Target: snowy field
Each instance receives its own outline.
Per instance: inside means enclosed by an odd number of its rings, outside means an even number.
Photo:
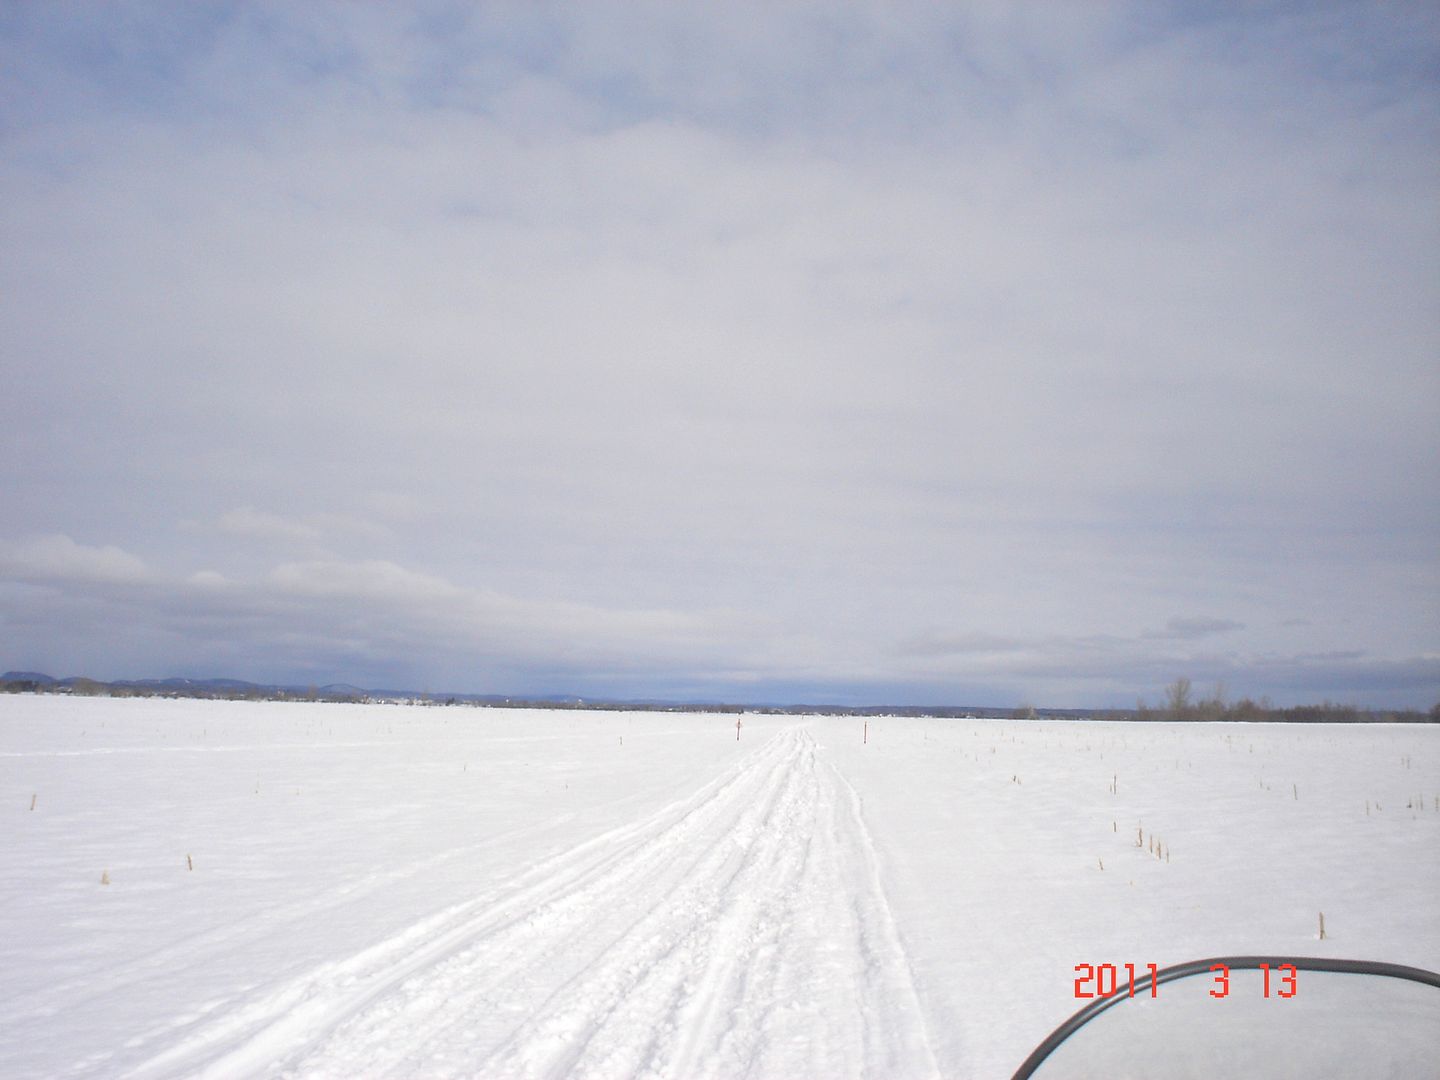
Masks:
[[[1386,960],[1440,970],[1440,728],[1385,726],[1192,725],[870,719],[867,745],[858,719],[747,716],[737,743],[733,717],[305,704],[86,699],[20,695],[0,701],[0,1077],[183,1076],[1004,1077],[1075,1008],[1075,964],[1169,964],[1218,954],[1284,953]]]

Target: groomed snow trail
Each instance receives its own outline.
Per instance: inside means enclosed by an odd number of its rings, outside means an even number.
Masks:
[[[907,960],[882,888],[877,859],[853,788],[817,751],[811,731],[794,727],[780,733],[687,799],[542,862],[483,896],[440,912],[358,954],[326,964],[292,982],[256,992],[246,1004],[195,1028],[130,1076],[457,1077],[929,1077],[938,1075]]]

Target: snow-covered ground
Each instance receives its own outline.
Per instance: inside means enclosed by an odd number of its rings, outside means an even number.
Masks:
[[[1073,1010],[1075,964],[1168,964],[1217,954],[1282,953],[1389,960],[1440,971],[1440,728],[1043,723],[871,718],[864,744],[861,720],[749,716],[737,742],[733,716],[94,699],[23,695],[0,698],[0,1077],[325,1076],[1004,1077]]]

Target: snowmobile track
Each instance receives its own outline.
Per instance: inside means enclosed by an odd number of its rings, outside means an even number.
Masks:
[[[448,908],[349,958],[254,994],[247,1004],[200,1027],[128,1075],[133,1076],[707,1077],[937,1075],[910,970],[882,889],[879,867],[854,790],[832,766],[818,758],[811,731],[795,726],[778,734],[683,801],[545,860],[476,899]]]

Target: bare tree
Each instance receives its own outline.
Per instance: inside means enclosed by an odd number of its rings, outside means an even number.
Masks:
[[[1226,712],[1226,688],[1223,681],[1217,681],[1211,694],[1196,703],[1196,709],[1201,719],[1208,720],[1215,720],[1222,719]]]
[[[1172,718],[1177,720],[1185,718],[1190,708],[1191,696],[1191,679],[1184,677],[1179,677],[1165,688],[1165,696],[1167,707]]]

